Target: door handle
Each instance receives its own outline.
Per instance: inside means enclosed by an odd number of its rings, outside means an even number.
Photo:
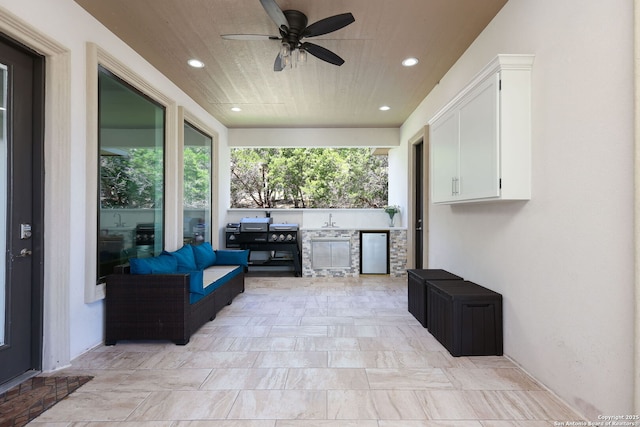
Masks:
[[[422,227],[418,227],[414,230],[418,231],[422,231]]]
[[[20,254],[16,256],[16,258],[23,257],[27,257],[32,255],[32,251],[25,248],[23,248],[20,252]]]

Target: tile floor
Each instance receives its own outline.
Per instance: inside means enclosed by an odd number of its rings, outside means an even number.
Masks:
[[[284,277],[246,277],[246,291],[195,334],[187,346],[177,346],[168,342],[121,342],[111,347],[100,346],[76,359],[65,373],[76,375],[95,375],[94,379],[31,423],[32,426],[223,427],[520,427],[554,426],[554,421],[581,420],[578,416],[505,357],[452,357],[407,311],[406,280],[384,276],[364,276],[359,279],[315,279]]]

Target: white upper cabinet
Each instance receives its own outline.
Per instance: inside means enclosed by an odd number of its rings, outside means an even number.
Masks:
[[[531,69],[534,57],[530,55],[500,55],[476,76],[472,82],[430,120],[430,146],[431,202],[440,204],[495,200],[527,200],[531,198]]]
[[[431,199],[438,202],[452,199],[457,191],[458,164],[459,150],[459,136],[458,115],[458,111],[450,111],[430,126],[430,151]],[[436,145],[432,141],[437,141]],[[438,165],[436,168],[432,165]]]

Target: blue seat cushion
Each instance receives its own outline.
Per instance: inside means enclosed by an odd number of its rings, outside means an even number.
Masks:
[[[222,286],[231,279],[236,276],[243,272],[243,267],[237,267],[228,273],[218,279],[207,287],[204,287],[204,292],[200,293],[190,292],[190,304],[193,304],[206,296],[210,294]],[[202,272],[200,272],[200,283],[202,287]]]
[[[243,271],[242,266],[234,269],[217,280],[212,284],[211,284],[205,288],[206,295],[217,289],[223,285],[232,278],[239,274]]]

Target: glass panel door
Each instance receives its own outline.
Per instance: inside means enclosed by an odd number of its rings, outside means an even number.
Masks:
[[[0,267],[0,346],[5,344],[6,303],[7,288],[6,284],[7,246],[7,231],[6,227],[7,223],[7,159],[8,155],[7,146],[7,91],[8,71],[6,65],[0,64],[0,251],[4,255]]]
[[[41,366],[42,308],[41,277],[43,224],[39,200],[43,199],[41,157],[43,144],[41,122],[43,110],[42,88],[44,88],[44,58],[34,55],[0,36],[0,249],[3,253],[0,265],[0,384],[29,373]]]

